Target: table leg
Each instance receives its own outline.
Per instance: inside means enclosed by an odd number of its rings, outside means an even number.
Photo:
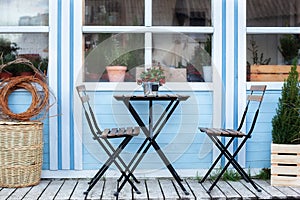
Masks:
[[[130,171],[131,171],[132,174],[133,172],[141,161],[144,156],[152,145],[164,163],[167,168],[175,179],[185,194],[189,194],[181,182],[182,180],[174,168],[165,155],[161,150],[159,146],[155,140],[164,126],[175,110],[179,103],[178,99],[175,104],[171,107],[173,103],[173,101],[170,102],[161,116],[154,126],[154,129],[153,126],[153,118],[152,105],[152,101],[149,102],[149,129],[147,129],[144,123],[141,119],[136,111],[130,102],[124,102],[127,107],[134,118],[142,129],[145,134],[147,138],[145,139],[143,143],[138,150],[136,154],[129,164],[129,168],[131,166],[137,157],[138,157],[138,159]],[[139,157],[139,155],[142,150],[147,143],[147,141],[149,141],[148,145],[146,147],[143,152]],[[154,136],[152,131],[153,131],[157,128],[160,123],[160,125]],[[167,114],[168,115],[164,118],[165,114]],[[123,184],[121,184],[121,187],[123,187]],[[169,111],[170,107],[172,109]]]

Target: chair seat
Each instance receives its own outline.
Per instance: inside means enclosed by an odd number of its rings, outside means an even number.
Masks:
[[[140,127],[128,127],[126,128],[119,128],[105,129],[100,136],[100,138],[116,138],[120,137],[135,136],[139,135],[140,131]]]
[[[237,131],[233,129],[229,129],[213,128],[205,128],[199,127],[200,131],[203,132],[207,132],[205,133],[218,136],[231,137],[243,137],[247,135],[242,132],[238,131]]]

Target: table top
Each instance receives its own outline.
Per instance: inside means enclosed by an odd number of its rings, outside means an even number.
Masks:
[[[134,101],[147,101],[152,100],[163,101],[176,100],[183,101],[187,100],[190,96],[186,95],[172,94],[165,94],[161,95],[156,95],[158,96],[151,95],[147,96],[141,95],[115,95],[114,98],[119,101],[127,100]]]

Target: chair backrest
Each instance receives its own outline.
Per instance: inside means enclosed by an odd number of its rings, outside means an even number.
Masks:
[[[247,97],[247,102],[246,107],[243,114],[241,121],[237,130],[240,131],[243,126],[244,123],[248,112],[249,106],[251,102],[257,102],[257,108],[254,116],[252,122],[251,126],[247,134],[250,137],[252,133],[255,126],[256,122],[259,112],[261,105],[266,89],[266,85],[254,85],[250,87],[250,93]]]
[[[89,99],[90,101],[90,99],[87,93],[85,85],[80,85],[76,87],[77,91],[82,103],[82,105],[84,109],[85,116],[86,118],[91,131],[95,138],[97,135],[101,135],[102,133],[102,132],[99,127],[97,123],[97,121],[93,111],[90,105]]]

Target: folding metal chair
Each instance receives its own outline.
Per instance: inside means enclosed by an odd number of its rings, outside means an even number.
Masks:
[[[140,183],[134,176],[131,172],[128,167],[120,156],[120,154],[125,147],[133,137],[139,135],[140,131],[140,127],[116,128],[108,129],[104,129],[104,131],[101,131],[97,123],[97,121],[89,102],[89,97],[87,94],[86,89],[84,85],[76,86],[77,91],[82,103],[84,110],[85,116],[87,121],[94,140],[96,140],[108,155],[108,159],[107,160],[98,171],[88,184],[89,185],[88,189],[83,193],[87,196],[89,192],[95,185],[105,173],[112,163],[116,164],[115,165],[122,174],[118,181],[119,183],[123,177],[132,177],[135,182]],[[109,141],[110,139],[114,139],[116,138],[124,138],[120,143],[116,149]],[[140,192],[131,180],[127,178],[126,180],[139,195]],[[116,193],[115,191],[115,196],[117,196],[121,189],[118,187]]]
[[[211,128],[207,128],[199,127],[201,132],[205,132],[218,148],[221,152],[205,175],[200,182],[204,182],[214,168],[223,156],[224,155],[228,161],[220,173],[214,181],[210,187],[207,192],[210,193],[211,191],[225,172],[229,166],[231,164],[237,171],[245,180],[246,182],[250,182],[253,187],[258,191],[261,191],[249,176],[235,159],[241,149],[249,138],[250,138],[255,126],[259,111],[263,98],[266,88],[265,84],[261,86],[251,86],[250,90],[250,94],[247,98],[247,103],[241,121],[237,130],[231,129]],[[257,101],[257,109],[253,118],[252,123],[248,132],[249,133],[245,133],[241,132],[243,126],[248,112],[249,104]],[[232,154],[228,149],[232,143],[236,138],[242,138],[241,142]],[[230,138],[226,144],[222,144],[222,137]]]

